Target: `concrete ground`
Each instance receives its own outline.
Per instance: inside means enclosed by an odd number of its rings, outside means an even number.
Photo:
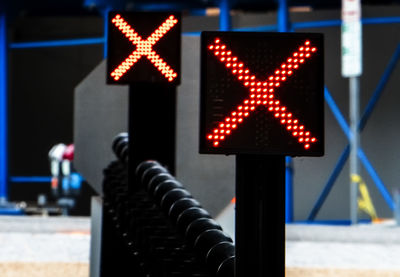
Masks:
[[[396,227],[392,221],[387,223],[352,226],[335,226],[291,224],[286,226],[286,277],[351,277],[355,276],[372,277],[400,277],[400,227]],[[90,218],[68,217],[0,217],[0,277],[44,277],[48,276],[57,277],[89,277],[90,225]]]
[[[396,226],[394,221],[385,221],[379,224],[362,224],[354,226],[311,225],[309,224],[290,224],[286,226],[286,277],[352,277],[356,276],[371,277],[400,277],[400,227]],[[217,219],[227,233],[233,237],[235,232],[234,228],[235,224],[234,217],[235,212],[233,203],[230,203],[217,217]]]
[[[369,224],[353,226],[333,226],[311,225],[301,225],[295,224],[286,226],[286,265],[288,277],[307,276],[317,277],[322,276],[360,276],[367,277],[400,276],[400,227],[396,226],[393,221],[379,224]]]
[[[2,216],[0,219],[0,276],[5,277],[45,277],[49,276],[54,277],[65,277],[69,276],[80,277],[85,277],[89,276],[90,223],[90,218],[54,217],[12,217]]]

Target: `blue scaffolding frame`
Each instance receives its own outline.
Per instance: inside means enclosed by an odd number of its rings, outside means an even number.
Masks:
[[[361,132],[364,128],[382,94],[385,87],[400,57],[400,43],[399,43],[386,68],[379,82],[364,111],[358,124],[358,131]],[[340,156],[335,166],[322,191],[312,209],[308,217],[310,221],[314,220],[331,190],[342,169],[350,154],[350,146],[348,143]],[[391,209],[394,210],[394,203],[389,193],[383,183],[367,158],[361,148],[358,154],[363,164],[371,176],[371,177],[381,192],[385,200]],[[349,139],[350,133],[348,125],[328,90],[325,87],[325,99],[338,122],[345,134]]]
[[[107,13],[113,7],[107,6],[101,9],[104,20],[104,37],[50,41],[28,42],[8,43],[6,32],[6,18],[4,14],[0,14],[0,199],[8,200],[7,182],[47,182],[50,177],[8,177],[7,161],[8,157],[7,138],[8,134],[7,117],[7,50],[31,48],[76,46],[81,45],[104,44],[104,58],[107,52]],[[219,0],[220,14],[220,30],[226,31],[230,30],[237,31],[274,31],[285,32],[308,28],[341,27],[341,20],[331,20],[300,22],[290,22],[287,0],[278,0],[278,11],[277,24],[242,28],[232,28],[230,13],[230,0]],[[400,43],[399,43],[382,76],[358,124],[359,133],[363,130],[391,75],[400,57]],[[344,149],[308,217],[308,221],[313,221],[321,208],[348,158],[351,146],[347,145]],[[393,210],[394,206],[393,199],[361,147],[358,151],[359,158],[385,200],[389,207]],[[287,156],[286,163],[286,222],[293,222],[293,171],[291,158]],[[325,86],[324,97],[330,109],[348,140],[352,135],[347,122],[340,111],[328,89]],[[400,17],[375,17],[362,19],[362,24],[391,24],[400,23]],[[175,5],[164,5],[161,9],[180,9]],[[183,35],[199,35],[201,32],[190,32]],[[194,14],[199,14],[198,8]]]
[[[7,49],[7,29],[6,18],[5,14],[0,14],[0,202],[6,202],[8,193],[7,188],[8,190],[7,182],[8,184],[8,140],[7,142],[8,136],[7,132],[8,128],[8,95],[7,74],[8,70],[7,65],[8,64],[7,60],[8,56]]]

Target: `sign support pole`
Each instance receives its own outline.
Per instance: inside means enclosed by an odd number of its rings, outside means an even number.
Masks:
[[[358,222],[357,216],[358,210],[358,182],[355,182],[353,176],[358,176],[360,171],[357,151],[358,152],[359,147],[360,143],[360,137],[358,129],[359,115],[359,98],[360,90],[359,81],[359,77],[349,77],[350,91],[350,108],[349,106],[350,114],[350,122],[351,134],[350,141],[351,148],[350,157],[350,172],[351,178],[350,193],[350,217],[352,225]]]
[[[107,84],[129,84],[129,126],[128,175],[129,183],[128,190],[130,194],[135,193],[138,188],[135,176],[135,170],[140,163],[146,160],[156,160],[168,169],[172,175],[175,170],[176,91],[176,87],[180,82],[180,60],[181,32],[180,13],[160,12],[147,13],[133,12],[104,12],[109,16],[108,21],[109,30],[105,25],[105,32],[108,38]],[[149,36],[144,40],[141,36]],[[157,44],[157,48],[151,48]]]
[[[130,86],[129,103],[129,178],[134,181],[135,171],[138,164],[143,161],[151,159],[156,160],[167,167],[170,173],[174,175],[175,169],[175,149],[176,109],[176,87],[159,85],[148,83],[139,83]],[[134,182],[130,182],[129,192],[134,192],[136,189]]]
[[[294,164],[291,156],[286,156],[286,185],[285,183],[286,189],[286,203],[285,222],[289,223],[293,222],[294,215],[293,210],[293,201],[294,203],[293,194],[293,180]],[[278,5],[278,32],[290,32],[291,27],[288,5],[288,0],[279,0]]]
[[[203,32],[201,39],[202,59],[201,77],[200,154],[217,154],[236,155],[236,164],[235,277],[244,277],[250,274],[255,277],[274,276],[281,277],[285,276],[285,214],[287,207],[285,201],[286,188],[285,156],[320,156],[324,154],[323,77],[323,36],[319,34],[273,34],[222,32]],[[297,77],[308,85],[307,89],[284,81]],[[258,62],[267,57],[263,54],[266,48],[271,52],[271,63],[267,65]],[[259,80],[252,70],[261,70],[271,75]],[[303,67],[307,74],[302,75],[294,71]],[[258,53],[242,60],[246,53]],[[231,82],[237,79],[240,86]],[[246,63],[252,64],[248,69]],[[307,63],[308,68],[302,66]]]
[[[241,154],[236,156],[236,237],[235,241],[236,253],[236,262],[235,277],[241,277],[248,276],[249,272],[256,272],[251,275],[257,277],[274,276],[285,276],[285,157],[280,155],[276,156],[254,155],[249,155]]]

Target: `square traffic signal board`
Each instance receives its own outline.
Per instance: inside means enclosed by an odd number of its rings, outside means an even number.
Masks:
[[[324,152],[324,148],[323,55],[323,35],[313,33],[258,33],[236,32],[203,32],[201,36],[201,76],[200,153],[211,154],[259,154],[301,156],[321,156]]]
[[[180,83],[180,59],[181,37],[181,19],[179,13],[154,12],[110,12],[108,22],[108,47],[107,70],[107,84],[153,83],[177,85]]]

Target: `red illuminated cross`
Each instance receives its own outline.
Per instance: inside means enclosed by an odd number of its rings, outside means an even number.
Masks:
[[[142,56],[146,56],[154,65],[169,81],[173,81],[177,77],[177,73],[151,48],[179,21],[172,15],[170,16],[144,41],[133,28],[118,14],[110,21],[137,47],[118,67],[111,72],[111,76],[116,81],[120,79]]]
[[[311,145],[317,141],[317,140],[293,114],[275,98],[274,94],[276,89],[284,82],[308,59],[317,51],[317,48],[311,45],[310,41],[306,41],[289,57],[275,70],[274,74],[270,76],[265,80],[258,80],[245,66],[243,62],[239,61],[220,39],[216,38],[214,42],[208,45],[208,50],[213,52],[214,54],[239,81],[249,90],[250,94],[230,115],[225,117],[224,121],[219,122],[214,130],[207,135],[207,139],[212,142],[214,147],[218,147],[223,140],[228,136],[255,110],[257,106],[265,106],[274,116],[299,143],[303,144],[305,149],[309,149]]]

